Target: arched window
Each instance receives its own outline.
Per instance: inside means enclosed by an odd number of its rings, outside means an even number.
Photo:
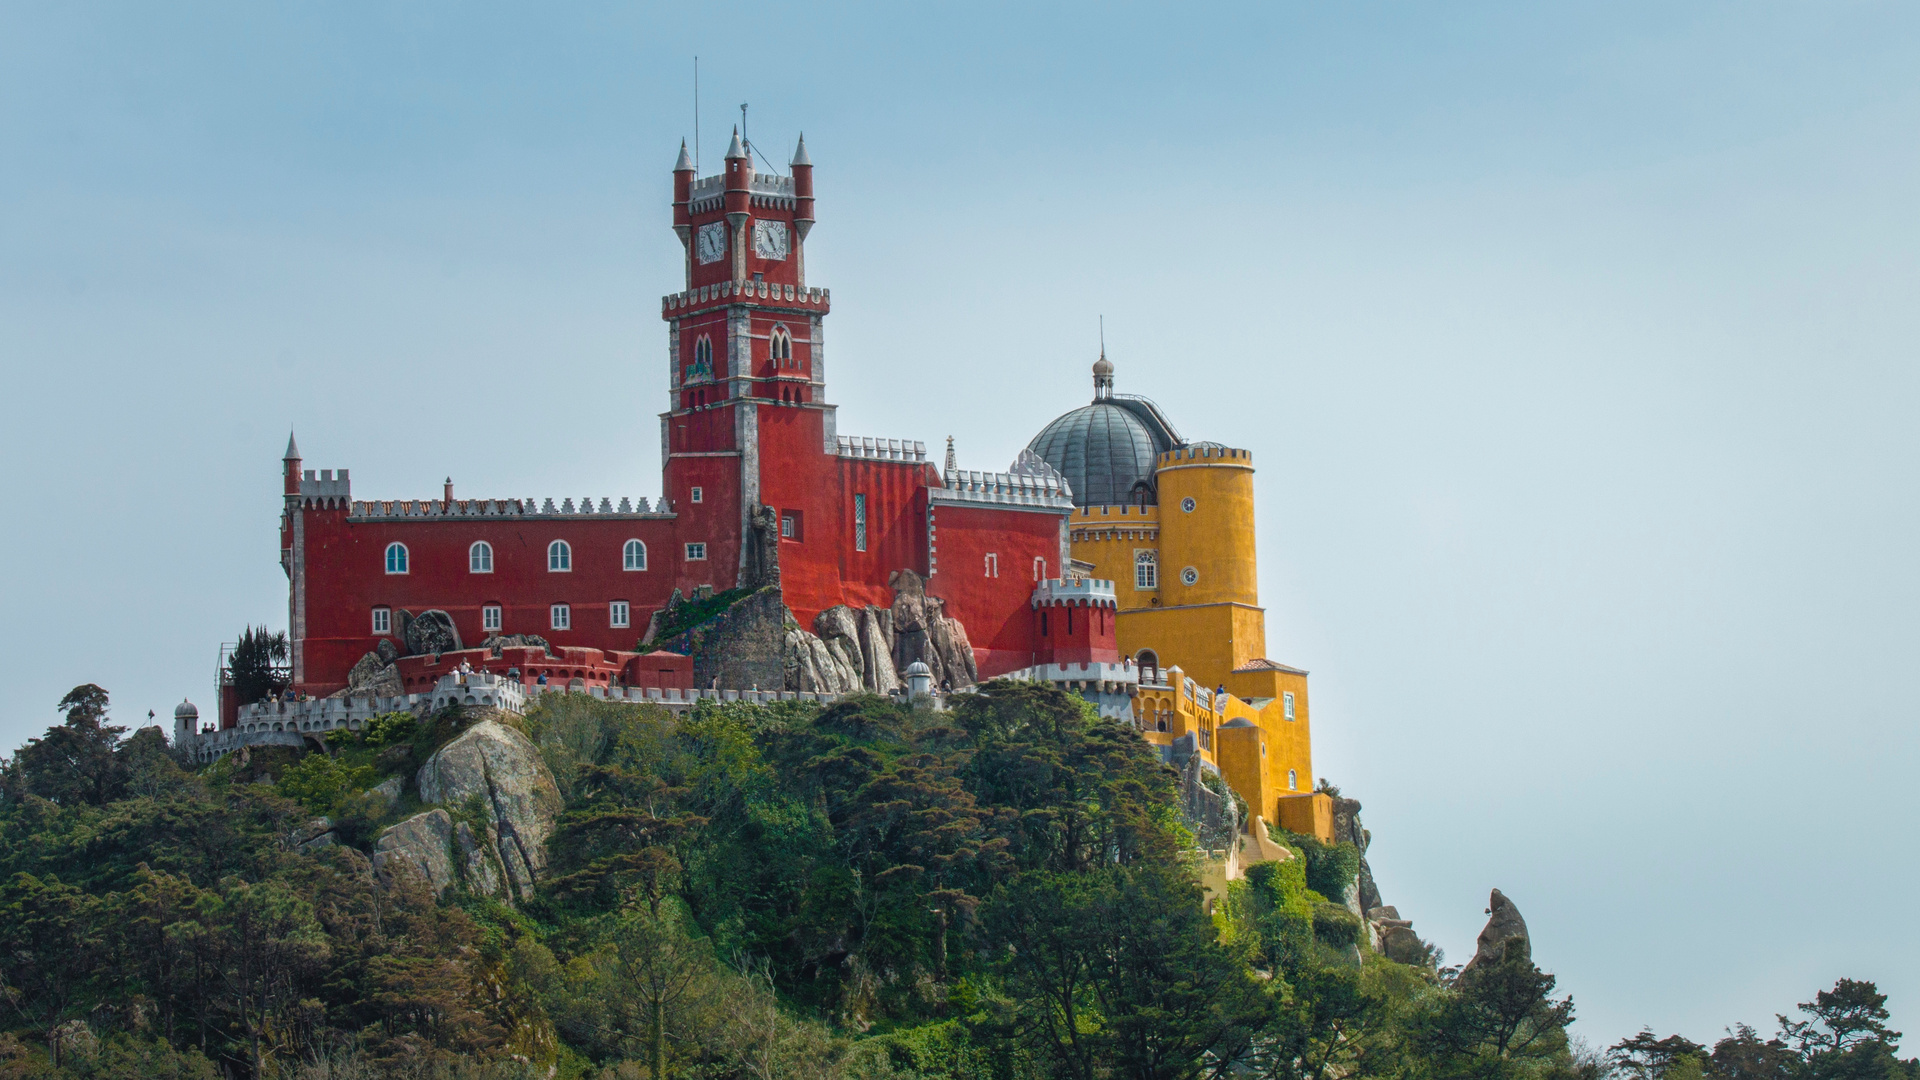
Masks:
[[[1045,557],[1036,557],[1034,560],[1034,581],[1039,582],[1045,580],[1047,566]]]
[[[1139,679],[1143,683],[1156,685],[1160,683],[1157,653],[1150,649],[1143,649],[1137,655],[1136,659],[1139,669]]]
[[[1157,569],[1157,550],[1149,549],[1137,549],[1135,552],[1136,590],[1158,590]]]
[[[408,550],[404,544],[395,542],[389,544],[385,551],[385,571],[389,574],[407,574],[409,570],[409,555]]]
[[[686,373],[689,380],[708,378],[712,376],[712,344],[708,337],[702,336],[695,342],[693,350],[693,360]]]
[[[571,552],[570,545],[562,540],[556,540],[550,543],[548,550],[549,572],[569,572],[571,568]]]
[[[627,571],[645,571],[647,567],[647,556],[646,547],[643,542],[637,539],[629,539],[623,547],[623,569]]]
[[[770,334],[769,345],[770,358],[776,368],[791,367],[792,355],[791,337],[785,326],[776,326]]]
[[[1289,790],[1298,790],[1297,773],[1295,770],[1289,770],[1287,775],[1288,777],[1288,786]]]
[[[469,554],[470,568],[470,573],[493,573],[493,550],[490,544],[484,541],[477,541],[470,546]]]

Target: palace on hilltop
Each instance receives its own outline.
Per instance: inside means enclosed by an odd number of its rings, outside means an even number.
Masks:
[[[432,497],[364,499],[353,493],[347,469],[308,469],[291,438],[284,457],[280,557],[289,579],[290,702],[239,703],[225,686],[218,721],[183,720],[183,734],[237,745],[257,733],[297,738],[405,702],[443,702],[470,670],[502,697],[562,689],[683,708],[702,697],[827,699],[857,691],[942,697],[995,677],[1049,681],[1086,696],[1104,714],[1132,724],[1174,765],[1217,772],[1264,822],[1331,836],[1330,799],[1314,793],[1306,672],[1268,658],[1256,583],[1253,462],[1249,451],[1184,439],[1154,402],[1114,392],[1114,368],[1103,353],[1093,367],[1093,401],[1050,422],[1004,472],[959,469],[951,438],[937,460],[920,440],[845,433],[828,395],[824,327],[832,296],[806,276],[806,248],[816,220],[813,166],[801,138],[785,174],[760,172],[737,131],[718,175],[698,177],[684,145],[672,173],[671,223],[684,248],[684,287],[660,302],[667,329],[659,491],[647,495],[516,498],[458,494],[451,479]]]

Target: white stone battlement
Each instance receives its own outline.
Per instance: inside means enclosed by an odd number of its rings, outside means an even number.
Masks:
[[[926,458],[925,444],[919,441],[847,436],[836,436],[836,452],[838,456],[882,460],[910,462],[924,462]]]
[[[830,307],[830,289],[798,287],[763,281],[726,281],[664,296],[662,301],[663,313],[695,307],[712,301],[725,300],[746,303],[762,300],[787,304],[825,308]]]
[[[527,706],[527,694],[517,680],[478,672],[442,675],[430,693],[397,695],[354,695],[294,701],[268,700],[239,707],[234,727],[196,733],[176,727],[175,742],[196,761],[208,762],[243,746],[300,745],[339,730],[359,731],[374,716],[403,711],[420,715],[453,705],[482,706],[523,714]]]
[[[645,497],[622,497],[616,506],[609,497],[602,497],[596,505],[591,496],[576,502],[566,497],[558,506],[551,497],[541,502],[534,499],[461,499],[373,500],[352,502],[350,516],[358,520],[508,517],[525,518],[669,518],[675,515],[671,503],[664,499],[651,506]]]
[[[1017,473],[983,472],[957,469],[945,473],[943,488],[930,489],[929,498],[936,503],[987,504],[1055,509],[1070,511],[1074,508],[1070,487],[1060,477]]]
[[[1046,579],[1035,588],[1031,598],[1031,605],[1036,608],[1045,605],[1097,606],[1117,608],[1115,584],[1112,580],[1087,578],[1074,580]]]

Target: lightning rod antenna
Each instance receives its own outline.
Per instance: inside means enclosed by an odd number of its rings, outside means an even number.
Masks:
[[[699,117],[699,85],[698,58],[697,54],[694,58],[694,131],[695,153],[695,176],[699,177],[700,150]]]

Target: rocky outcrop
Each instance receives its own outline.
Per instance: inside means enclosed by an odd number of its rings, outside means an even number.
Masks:
[[[500,656],[503,649],[510,647],[538,647],[550,656],[552,655],[550,642],[542,636],[533,634],[521,634],[499,635],[490,635],[482,641],[480,647],[488,650],[496,657]]]
[[[389,807],[397,805],[403,792],[405,780],[403,776],[394,776],[369,789],[369,793],[380,798],[386,802]]]
[[[310,820],[290,831],[287,837],[287,846],[294,850],[311,854],[332,846],[338,842],[331,817],[322,816]]]
[[[1476,966],[1497,961],[1503,958],[1511,942],[1517,942],[1522,956],[1530,959],[1530,939],[1525,922],[1517,908],[1498,888],[1491,890],[1488,911],[1489,919],[1477,939],[1475,956],[1465,966],[1463,972],[1473,970]]]
[[[381,651],[369,651],[349,670],[347,686],[331,695],[335,697],[398,696],[404,693],[404,687],[396,666],[389,660],[383,659]],[[386,652],[395,651],[384,638],[380,644],[387,646]]]
[[[1186,758],[1181,774],[1180,794],[1183,821],[1195,837],[1196,845],[1203,850],[1224,850],[1237,843],[1241,831],[1238,808],[1225,782],[1216,771],[1207,770],[1200,755],[1196,753]]]
[[[656,632],[663,624],[663,615],[685,602],[674,599],[650,623],[646,643],[692,657],[695,687],[848,693],[863,690],[881,694],[893,694],[903,685],[899,672],[915,661],[927,663],[937,686],[960,688],[977,682],[978,672],[966,627],[948,614],[944,600],[926,594],[924,580],[911,570],[900,570],[890,577],[896,595],[890,607],[854,608],[839,604],[816,615],[811,631],[798,623],[785,605],[778,585],[763,586],[696,626],[656,643]]]
[[[785,626],[785,638],[782,651],[783,665],[783,689],[829,693],[850,693],[863,689],[861,674],[852,664],[844,649],[837,649],[815,634],[805,631],[795,622],[789,621]]]
[[[1333,799],[1333,838],[1335,842],[1352,843],[1360,854],[1359,872],[1356,881],[1358,911],[1369,912],[1382,906],[1383,901],[1366,858],[1371,839],[1370,832],[1365,829],[1360,820],[1361,804],[1358,800],[1336,796]]]
[[[1367,858],[1372,836],[1361,821],[1362,804],[1357,800],[1340,796],[1335,788],[1333,796],[1333,842],[1351,843],[1360,854],[1358,872],[1346,895],[1340,898],[1350,910],[1361,913],[1374,950],[1393,961],[1418,967],[1433,968],[1438,954],[1434,947],[1416,934],[1410,920],[1402,919],[1396,908],[1384,904]]]
[[[375,841],[373,859],[374,869],[386,880],[398,873],[414,873],[419,875],[438,897],[454,881],[454,869],[449,848],[453,833],[453,821],[444,809],[434,809],[411,817],[389,828]]]
[[[451,616],[443,610],[430,609],[404,621],[402,636],[409,655],[429,655],[457,651],[462,648],[460,637]]]
[[[926,595],[924,580],[912,570],[902,569],[890,575],[889,585],[895,593],[891,611],[892,644],[891,657],[896,671],[902,671],[915,660],[926,663],[931,671],[935,685],[956,688],[971,685],[977,680],[977,668],[964,626],[947,614],[944,600]]]
[[[902,684],[893,662],[892,612],[886,608],[852,608],[845,605],[838,605],[824,611],[815,619],[813,633],[823,641],[837,664],[855,676],[854,688],[880,694],[890,694]]]
[[[546,869],[545,843],[554,830],[562,803],[555,781],[532,742],[518,731],[494,719],[484,719],[435,752],[415,775],[421,801],[458,805],[477,795],[489,818],[488,840],[512,890],[523,898],[531,897],[536,882]]]
[[[469,889],[478,894],[506,899],[510,903],[512,898],[503,891],[501,879],[489,852],[497,849],[497,834],[489,828],[485,847],[477,838],[468,823],[461,822],[456,825],[454,835],[462,865],[464,878]]]

